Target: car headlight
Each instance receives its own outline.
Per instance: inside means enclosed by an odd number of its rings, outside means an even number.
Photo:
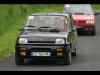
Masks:
[[[65,44],[65,43],[64,39],[56,39],[56,44]]]
[[[19,38],[19,42],[20,44],[24,44],[27,43],[27,38]]]
[[[70,6],[71,5],[67,4],[63,7],[65,8],[69,8]]]
[[[88,24],[94,24],[94,21],[92,20],[90,20],[85,22]]]

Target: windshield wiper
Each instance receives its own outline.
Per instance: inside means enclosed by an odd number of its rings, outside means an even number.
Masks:
[[[50,32],[60,32],[60,30],[56,29],[51,29]]]
[[[27,26],[24,27],[35,27],[37,26],[29,25]]]
[[[41,27],[40,27],[37,29],[41,32],[50,32],[48,31],[52,28],[51,27],[43,26]]]
[[[24,27],[24,30],[32,31],[37,29],[38,28],[34,28],[38,26],[29,25],[27,26],[23,26],[28,28],[25,29]]]
[[[43,26],[41,27],[38,28],[50,28],[52,27]]]

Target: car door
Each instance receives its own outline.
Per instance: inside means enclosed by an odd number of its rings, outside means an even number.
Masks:
[[[74,24],[72,19],[70,18],[69,30],[68,39],[70,42],[72,46],[72,49],[75,49],[77,45],[77,33],[76,28]]]
[[[76,26],[75,27],[74,22],[72,18],[71,19],[72,32],[72,48],[75,49],[77,45],[77,37],[78,39],[77,35]]]
[[[69,32],[68,37],[68,41],[71,43],[72,49],[75,49],[77,45],[77,32],[75,31],[71,31],[73,32]]]

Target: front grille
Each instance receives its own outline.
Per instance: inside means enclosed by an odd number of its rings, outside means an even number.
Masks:
[[[46,43],[54,44],[56,39],[57,38],[40,38],[36,37],[38,38],[30,38],[28,39],[28,43],[34,43],[39,44],[40,43],[41,44],[43,43],[46,44],[44,43],[48,44]]]
[[[53,41],[28,41],[28,43],[56,43]]]
[[[51,48],[31,48],[31,50],[38,51],[45,51],[49,50],[50,52]]]

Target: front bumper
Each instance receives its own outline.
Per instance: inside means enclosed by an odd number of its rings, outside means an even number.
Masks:
[[[77,30],[77,32],[82,32],[93,31],[94,29],[94,27],[80,27],[76,28]]]
[[[51,44],[47,45],[40,45],[30,44],[32,45],[29,44],[27,45],[17,45],[16,47],[16,51],[19,57],[22,58],[29,58],[42,59],[50,59],[48,58],[53,59],[61,59],[65,58],[66,55],[69,51],[69,49],[67,49],[68,45],[67,44],[63,45],[52,45],[54,44],[50,45]],[[49,52],[52,54],[49,56],[32,56],[32,52]],[[21,55],[21,52],[25,52],[25,55]],[[25,48],[27,50],[20,50],[21,48]],[[60,49],[64,49],[60,51],[57,50]]]

